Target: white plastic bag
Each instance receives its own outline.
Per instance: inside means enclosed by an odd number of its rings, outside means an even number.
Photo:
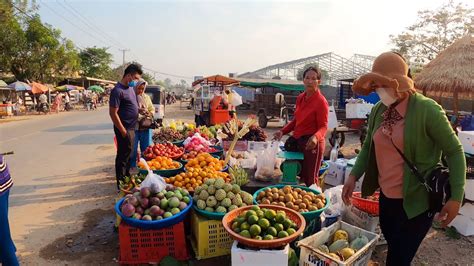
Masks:
[[[242,98],[238,93],[234,92],[232,92],[232,95],[230,103],[234,106],[238,106],[242,104],[243,104],[243,102]]]
[[[140,160],[145,166],[145,167],[148,171],[148,173],[146,177],[142,183],[141,183],[140,187],[148,187],[151,189],[152,193],[157,193],[165,189],[166,187],[166,183],[163,177],[154,173],[149,167],[145,160],[142,157]]]
[[[324,191],[327,200],[330,200],[330,204],[326,210],[325,209],[325,214],[330,216],[335,215],[340,215],[344,210],[345,206],[342,199],[342,191],[343,185],[338,185],[340,186],[333,187],[328,189]]]
[[[272,142],[272,144],[266,148],[263,152],[261,156],[258,156],[257,165],[257,169],[255,175],[256,179],[261,180],[268,180],[268,179],[273,177],[279,147],[277,142]]]

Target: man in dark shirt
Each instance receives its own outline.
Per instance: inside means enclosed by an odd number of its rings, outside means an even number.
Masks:
[[[114,130],[117,142],[117,153],[115,161],[115,165],[117,184],[118,189],[119,187],[119,181],[124,179],[125,176],[130,176],[130,158],[135,137],[135,129],[137,128],[138,112],[138,106],[136,94],[133,88],[136,82],[140,79],[143,72],[140,66],[135,64],[130,64],[125,70],[122,80],[116,84],[110,95],[109,108],[109,113],[114,125]]]

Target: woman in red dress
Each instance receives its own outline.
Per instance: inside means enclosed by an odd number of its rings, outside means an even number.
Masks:
[[[329,107],[326,99],[319,89],[319,85],[321,81],[321,71],[314,67],[310,67],[303,72],[303,81],[305,88],[305,92],[299,95],[296,102],[296,109],[294,115],[294,119],[281,130],[275,133],[275,139],[280,140],[283,135],[293,132],[292,138],[296,139],[299,152],[304,153],[304,158],[300,175],[302,181],[308,186],[315,183],[318,185],[318,175],[325,147],[325,137],[328,125],[328,117]]]

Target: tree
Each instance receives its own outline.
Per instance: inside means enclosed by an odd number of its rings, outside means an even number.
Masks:
[[[410,61],[419,65],[423,65],[436,57],[437,54],[449,46],[456,40],[469,33],[474,32],[474,9],[467,7],[460,3],[456,4],[450,0],[441,7],[435,10],[423,10],[418,12],[418,20],[405,31],[395,36],[390,34],[391,40],[395,47],[394,51],[401,53]]]
[[[306,69],[310,67],[314,67],[319,69],[321,72],[321,80],[324,81],[329,79],[329,75],[327,71],[318,67],[320,66],[316,63],[308,63],[310,64],[305,64],[303,68],[298,69],[297,75],[297,79],[298,81],[302,81],[303,79],[303,74]]]
[[[59,30],[54,29],[49,25],[43,24],[39,16],[34,13],[37,9],[34,1],[30,4],[26,1],[16,1],[15,6],[22,10],[15,13],[13,3],[7,0],[2,0],[0,4],[0,41],[0,71],[13,73],[18,80],[31,81],[51,82],[56,80],[63,75],[70,75],[74,73],[78,70],[79,62],[79,58],[72,42],[62,38]]]
[[[156,84],[156,80],[154,78],[150,73],[144,72],[142,76],[142,78],[148,82],[148,84]]]
[[[164,87],[167,89],[171,89],[172,87],[172,80],[170,78],[166,78],[164,81]]]
[[[107,47],[100,48],[95,46],[94,47],[90,47],[83,50],[78,54],[81,59],[81,68],[83,75],[91,77],[100,78],[104,79],[109,78],[112,72],[110,65],[113,61],[112,58],[112,54],[109,53]]]

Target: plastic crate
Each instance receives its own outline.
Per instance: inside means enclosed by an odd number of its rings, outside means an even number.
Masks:
[[[356,207],[359,209],[372,215],[378,216],[379,214],[379,201],[375,201],[367,199],[362,198],[361,193],[362,192],[353,192],[353,194],[351,198],[351,203]],[[375,192],[374,195],[379,196],[380,192]]]
[[[186,260],[190,258],[186,242],[183,221],[170,227],[156,230],[146,230],[130,226],[122,222],[119,227],[119,236],[120,250],[119,263],[125,264],[159,263],[165,256],[171,256],[178,260]]]
[[[191,216],[192,234],[194,237],[191,241],[198,260],[203,259],[226,255],[230,254],[233,241],[234,241],[224,227],[221,220],[210,220],[197,214],[193,211]]]

